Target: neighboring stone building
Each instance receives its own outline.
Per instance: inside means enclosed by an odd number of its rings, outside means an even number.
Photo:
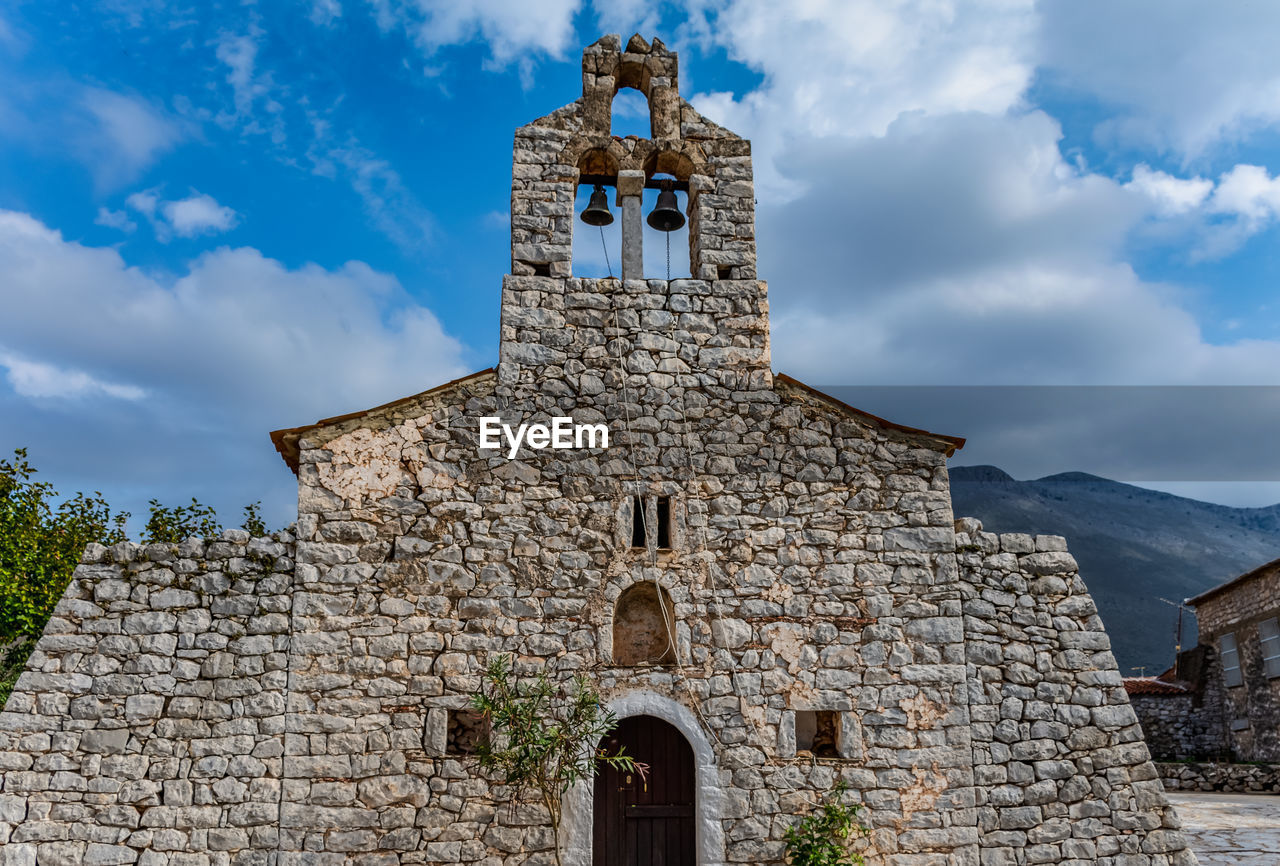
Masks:
[[[510,808],[467,754],[476,730],[464,708],[487,658],[510,652],[523,674],[544,670],[560,682],[585,671],[623,722],[612,738],[653,767],[648,782],[609,774],[568,794],[565,863],[631,863],[656,851],[670,866],[780,861],[785,829],[839,778],[867,808],[866,856],[873,866],[1019,866],[1036,863],[1165,866],[1194,863],[1158,781],[1094,606],[1061,537],[994,534],[952,513],[945,460],[963,441],[893,424],[845,405],[771,369],[766,286],[756,276],[750,144],[702,117],[678,95],[676,57],[659,43],[605,37],[583,53],[583,98],[516,131],[512,195],[512,273],[503,279],[498,367],[383,406],[272,435],[299,482],[297,535],[90,549],[0,720],[0,866],[68,864],[351,866],[427,863],[548,864],[551,838],[540,807]],[[644,279],[640,254],[641,189],[662,173],[687,197],[692,280]],[[623,217],[623,280],[572,277],[575,190],[583,176],[614,185]],[[608,424],[610,439],[567,449],[480,448],[482,418],[524,423]],[[637,87],[650,101],[653,139],[611,137],[610,106],[619,87]]]
[[[1276,559],[1186,602],[1196,609],[1200,644],[1216,654],[1217,664],[1207,666],[1207,687],[1222,695],[1221,713],[1225,726],[1225,748],[1235,761],[1250,762],[1265,761],[1280,762],[1280,559]]]
[[[1180,666],[1194,667],[1198,673],[1191,685],[1204,709],[1196,716],[1209,716],[1217,722],[1218,748],[1214,750],[1238,762],[1280,762],[1280,559],[1274,560],[1187,601],[1196,610],[1200,645],[1179,657]]]

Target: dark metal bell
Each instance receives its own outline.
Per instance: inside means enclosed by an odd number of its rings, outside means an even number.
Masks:
[[[679,210],[675,192],[668,185],[659,192],[655,208],[647,217],[647,222],[650,227],[663,232],[670,232],[680,229],[685,223],[685,217]]]
[[[594,226],[608,226],[614,221],[614,217],[608,206],[607,194],[602,185],[596,184],[590,198],[587,206],[581,214],[581,218],[584,223]]]

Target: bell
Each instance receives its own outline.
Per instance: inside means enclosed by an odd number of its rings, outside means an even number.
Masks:
[[[684,226],[686,217],[679,211],[676,195],[669,185],[664,185],[658,196],[655,208],[647,217],[647,222],[650,227],[663,232],[672,232]]]
[[[587,206],[581,214],[582,221],[590,226],[609,226],[615,219],[608,206],[607,194],[602,185],[596,184],[590,198]]]

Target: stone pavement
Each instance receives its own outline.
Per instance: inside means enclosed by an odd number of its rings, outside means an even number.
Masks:
[[[1172,793],[1168,795],[1180,817],[1189,846],[1196,854],[1201,866],[1275,866],[1280,863],[1280,795],[1244,795],[1195,792],[1191,793]]]

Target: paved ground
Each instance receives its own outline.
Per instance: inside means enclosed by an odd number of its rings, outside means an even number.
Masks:
[[[1181,820],[1188,842],[1197,855],[1201,866],[1277,866],[1280,862],[1280,795],[1244,795],[1205,793],[1170,793],[1169,798],[1173,803]]]

